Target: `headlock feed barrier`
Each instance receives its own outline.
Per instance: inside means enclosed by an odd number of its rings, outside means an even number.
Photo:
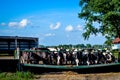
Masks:
[[[84,71],[92,72],[91,71],[95,72],[93,71],[100,71],[98,72],[105,71],[120,71],[119,66],[120,68],[120,63],[115,60],[111,61],[107,60],[107,58],[103,57],[104,56],[102,54],[98,56],[98,53],[97,56],[97,58],[92,58],[94,57],[92,56],[96,57],[95,54],[96,53],[90,53],[83,55],[81,55],[81,51],[51,51],[47,50],[43,49],[45,50],[24,50],[20,51],[20,60],[21,70],[40,71],[38,72],[47,71],[45,70],[50,71],[56,71],[69,70],[81,72]],[[102,56],[100,61],[99,59],[101,58],[98,58],[99,57],[101,56]],[[107,53],[106,56],[108,55]],[[84,58],[85,57],[87,58]]]

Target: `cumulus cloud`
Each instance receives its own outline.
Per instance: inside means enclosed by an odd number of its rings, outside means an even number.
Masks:
[[[68,25],[65,29],[65,31],[69,32],[73,31],[73,26],[72,25]]]
[[[50,24],[50,29],[54,30],[59,28],[61,25],[61,23],[59,22],[57,22],[56,25],[52,24]]]
[[[8,26],[13,27],[17,27],[18,26],[18,22],[9,22]]]
[[[44,35],[45,37],[54,36],[56,34],[48,33]]]
[[[81,31],[83,30],[82,26],[80,25],[79,24],[76,28],[76,30]]]
[[[77,31],[83,31],[83,29],[81,25],[77,25],[76,27],[71,26],[73,25],[68,25],[65,29],[65,31],[69,32],[74,31],[74,32]]]
[[[20,27],[24,27],[27,26],[28,22],[28,20],[26,19],[24,19],[20,21],[19,24]]]
[[[27,27],[28,21],[27,19],[23,19],[19,22],[10,22],[9,21],[8,26],[13,27],[17,27],[24,28],[26,25]]]

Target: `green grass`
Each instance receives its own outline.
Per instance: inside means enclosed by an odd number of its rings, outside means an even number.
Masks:
[[[7,53],[0,53],[0,56],[9,56],[9,54]]]
[[[34,76],[32,73],[28,72],[19,72],[13,73],[4,72],[0,73],[0,80],[31,80],[35,77]]]
[[[118,52],[119,51],[116,50],[112,51],[112,52],[116,59],[117,57],[118,59]]]
[[[118,58],[118,52],[117,52],[115,53],[114,54],[115,58]]]

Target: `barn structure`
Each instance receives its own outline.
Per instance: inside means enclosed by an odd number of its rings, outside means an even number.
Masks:
[[[17,47],[19,47],[20,50],[29,49],[34,47],[38,47],[38,38],[34,37],[26,37],[12,36],[0,36],[0,55],[6,55],[4,54],[9,55],[14,55],[14,52]]]

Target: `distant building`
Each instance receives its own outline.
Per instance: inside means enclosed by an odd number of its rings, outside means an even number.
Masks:
[[[115,38],[112,42],[113,44],[112,49],[120,49],[120,38]]]
[[[20,50],[29,49],[34,47],[38,47],[38,38],[32,37],[26,37],[12,36],[0,36],[0,54],[6,54],[13,55],[16,48],[19,47]]]

